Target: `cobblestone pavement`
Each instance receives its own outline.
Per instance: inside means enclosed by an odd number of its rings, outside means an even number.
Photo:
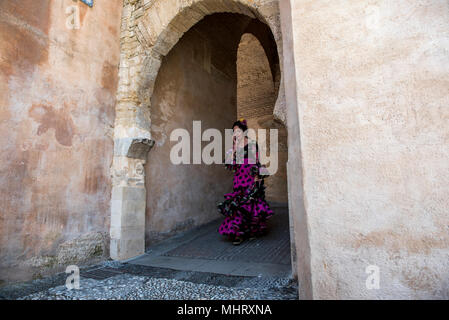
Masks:
[[[183,300],[293,300],[298,299],[297,283],[289,278],[263,277],[252,277],[230,276],[211,273],[180,271],[168,269],[134,265],[112,261],[85,268],[80,270],[80,289],[68,290],[65,285],[65,281],[68,275],[63,273],[47,278],[0,288],[0,299],[31,300]]]

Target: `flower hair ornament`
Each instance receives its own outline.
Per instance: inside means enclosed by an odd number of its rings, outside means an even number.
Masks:
[[[246,119],[242,118],[239,119],[239,120],[243,125],[247,125],[247,123]]]

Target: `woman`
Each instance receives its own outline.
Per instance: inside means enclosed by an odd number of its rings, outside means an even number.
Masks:
[[[226,235],[232,240],[234,245],[238,245],[246,238],[254,239],[257,236],[263,235],[266,231],[266,220],[274,214],[265,200],[264,183],[264,177],[260,172],[261,165],[259,161],[258,147],[256,143],[248,140],[244,133],[248,130],[246,120],[240,119],[233,124],[233,148],[226,152],[225,164],[226,168],[234,172],[233,187],[233,192],[224,195],[225,200],[217,205],[219,212],[226,217],[219,228],[219,234]]]

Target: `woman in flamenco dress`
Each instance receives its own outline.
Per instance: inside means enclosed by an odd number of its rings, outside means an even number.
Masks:
[[[218,230],[220,234],[228,237],[232,241],[234,245],[238,245],[248,238],[251,240],[256,238],[265,234],[267,230],[267,221],[274,213],[265,200],[265,192],[264,179],[266,176],[262,174],[260,169],[263,168],[259,161],[259,152],[257,142],[247,139],[246,132],[248,130],[246,119],[240,119],[233,124],[233,148],[228,150],[225,157],[225,167],[234,172],[233,185],[233,192],[224,195],[225,200],[217,205],[219,212],[225,216],[225,218]]]

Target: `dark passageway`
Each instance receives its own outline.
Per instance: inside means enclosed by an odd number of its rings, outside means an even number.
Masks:
[[[151,104],[152,134],[156,144],[149,153],[146,168],[147,203],[145,224],[146,232],[146,254],[131,261],[130,263],[181,270],[210,272],[223,274],[247,276],[267,275],[272,276],[291,276],[290,234],[287,201],[286,164],[287,156],[285,127],[280,134],[279,164],[278,172],[267,179],[266,199],[276,213],[269,221],[269,234],[264,237],[242,243],[239,247],[234,246],[217,232],[223,216],[217,213],[216,205],[232,188],[232,174],[220,164],[186,164],[176,165],[170,162],[170,150],[178,141],[169,141],[170,133],[179,128],[186,129],[192,137],[192,121],[201,121],[201,129],[215,128],[224,133],[238,117],[245,116],[251,129],[279,129],[272,116],[279,89],[279,59],[274,39],[268,26],[258,20],[240,14],[218,13],[207,16],[188,31],[183,36],[163,60],[155,84]],[[258,139],[258,145],[269,150],[264,141]]]

